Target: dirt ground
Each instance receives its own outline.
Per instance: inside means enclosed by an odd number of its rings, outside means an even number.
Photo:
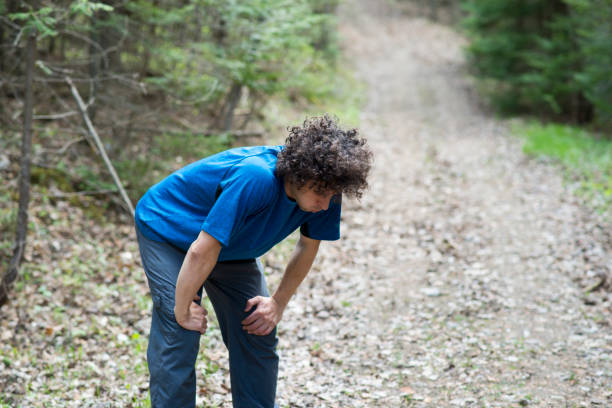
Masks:
[[[612,362],[611,297],[604,290],[586,296],[583,289],[612,269],[610,226],[580,205],[564,188],[558,168],[524,157],[519,139],[510,135],[509,126],[481,107],[466,72],[462,48],[466,41],[452,29],[400,13],[384,2],[346,2],[341,11],[341,31],[345,51],[368,86],[367,104],[363,112],[361,129],[376,153],[370,190],[360,203],[350,203],[343,211],[343,239],[324,246],[316,267],[289,306],[280,327],[282,368],[278,394],[283,407],[380,407],[487,406],[597,407],[612,406]]]

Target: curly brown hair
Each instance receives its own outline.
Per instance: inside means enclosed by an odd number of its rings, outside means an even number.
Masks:
[[[368,187],[367,177],[371,167],[372,153],[364,138],[359,138],[357,129],[344,130],[338,127],[337,119],[326,114],[321,117],[306,118],[301,127],[296,126],[288,128],[289,135],[286,139],[285,146],[278,155],[278,160],[276,166],[276,176],[287,179],[299,189],[310,183],[317,192],[331,191],[345,194],[352,197],[361,198],[363,191]]]

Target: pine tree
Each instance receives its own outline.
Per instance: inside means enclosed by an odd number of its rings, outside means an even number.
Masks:
[[[486,90],[494,103],[501,111],[511,113],[525,112],[570,119],[576,122],[585,122],[591,119],[592,105],[584,96],[584,90],[574,74],[582,71],[583,61],[573,19],[568,4],[561,0],[497,0],[479,1],[475,0],[463,4],[469,16],[463,21],[472,42],[468,48],[469,59],[476,74],[484,80]]]

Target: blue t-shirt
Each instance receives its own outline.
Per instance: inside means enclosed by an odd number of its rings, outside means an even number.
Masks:
[[[297,204],[286,195],[283,181],[274,175],[277,157],[283,146],[256,146],[231,149],[203,159],[178,170],[148,190],[138,203],[135,216],[137,226],[146,237],[155,241],[169,243],[186,251],[202,229],[219,241],[222,246],[218,261],[255,258],[262,255],[299,227],[304,235],[316,240],[338,240],[340,235],[339,230],[341,207],[340,200],[332,200],[327,210],[314,213],[302,211]]]

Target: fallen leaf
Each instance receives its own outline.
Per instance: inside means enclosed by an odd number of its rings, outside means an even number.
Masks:
[[[405,387],[401,387],[400,390],[402,394],[414,394],[415,391],[410,387],[408,386],[403,386]]]

